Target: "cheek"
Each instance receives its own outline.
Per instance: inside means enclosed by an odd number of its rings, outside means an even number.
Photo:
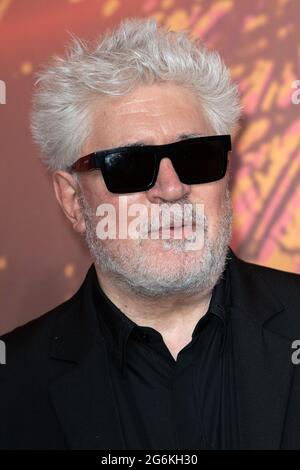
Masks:
[[[223,201],[224,201],[225,197],[226,184],[219,182],[215,182],[202,185],[195,185],[192,192],[190,200],[194,203],[200,203],[204,204],[204,209],[207,214],[217,213],[221,210]]]
[[[219,222],[223,215],[226,190],[226,181],[221,181],[207,184],[197,188],[197,196],[194,195],[193,202],[198,202],[204,204],[204,212],[208,220],[210,237],[215,237],[219,229]]]
[[[147,219],[148,213],[147,206],[145,202],[145,198],[142,193],[131,193],[133,194],[123,195],[116,198],[115,205],[117,222],[117,226],[123,234],[123,238],[126,234],[130,228],[131,222],[133,222],[137,219],[143,223]],[[124,238],[126,239],[122,238],[122,242],[126,243],[128,237]]]
[[[94,172],[89,174],[85,174],[81,180],[81,185],[85,196],[91,208],[96,211],[97,207],[101,204],[109,204],[113,206],[117,206],[118,200],[118,196],[108,191],[102,176],[100,172]]]
[[[140,194],[119,195],[109,192],[105,187],[101,186],[99,187],[90,187],[90,193],[91,205],[96,215],[96,209],[100,210],[102,204],[102,210],[97,214],[102,214],[111,224],[112,229],[116,231],[117,240],[113,240],[110,242],[114,243],[118,242],[119,236],[121,239],[120,241],[123,245],[129,243],[128,236],[128,228],[131,220],[139,214],[128,216],[129,210],[132,204],[145,204],[142,201],[143,199]],[[99,215],[98,222],[103,218]]]

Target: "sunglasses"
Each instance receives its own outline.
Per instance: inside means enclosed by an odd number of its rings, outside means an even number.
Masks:
[[[194,184],[201,184],[221,180],[226,174],[228,158],[228,153],[231,149],[231,135],[214,135],[212,136],[196,137],[182,140],[168,144],[158,145],[134,145],[93,152],[81,158],[70,167],[71,171],[83,172],[91,170],[100,169],[108,190],[113,193],[128,193],[146,191],[154,186],[157,178],[161,158],[169,158],[181,182],[189,185]]]

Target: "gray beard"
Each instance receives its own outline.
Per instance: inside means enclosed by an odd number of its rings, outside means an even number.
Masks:
[[[164,297],[177,294],[187,295],[202,292],[209,292],[219,280],[225,268],[232,229],[232,209],[229,190],[227,187],[221,216],[215,232],[216,236],[213,241],[208,239],[208,220],[204,215],[204,245],[202,250],[193,251],[191,256],[184,254],[184,240],[164,240],[164,249],[171,250],[183,258],[179,269],[172,270],[172,266],[164,262],[159,265],[151,264],[151,257],[143,254],[142,246],[144,241],[140,240],[135,241],[136,251],[133,246],[129,247],[120,241],[114,240],[114,246],[107,244],[97,237],[96,230],[97,221],[81,190],[80,192],[79,201],[86,225],[85,240],[94,262],[101,272],[106,272],[120,287],[128,290],[137,295],[148,298]]]

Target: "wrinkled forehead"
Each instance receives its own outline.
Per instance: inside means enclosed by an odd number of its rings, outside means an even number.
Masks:
[[[116,97],[105,97],[95,101],[91,107],[89,137],[87,141],[88,147],[85,148],[85,154],[97,148],[112,148],[140,142],[145,144],[156,145],[174,142],[186,136],[196,136],[209,135],[213,133],[210,127],[198,101],[192,92],[173,84],[138,87],[126,96]]]

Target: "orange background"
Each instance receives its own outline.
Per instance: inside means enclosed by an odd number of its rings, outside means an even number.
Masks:
[[[125,17],[155,17],[159,23],[166,24],[175,29],[190,28],[193,35],[202,38],[209,47],[218,50],[231,70],[233,78],[239,83],[244,109],[244,115],[240,130],[234,141],[232,191],[235,215],[232,247],[243,259],[276,268],[300,273],[300,105],[292,104],[292,82],[300,78],[300,0],[125,0],[0,0],[0,79],[6,83],[6,104],[0,104],[0,134],[1,148],[0,169],[1,211],[0,252],[0,332],[4,332],[41,314],[70,297],[79,286],[91,261],[85,247],[72,231],[55,199],[50,178],[38,158],[38,149],[32,144],[29,126],[29,115],[34,73],[50,55],[63,53],[64,45],[69,39],[68,31],[85,38],[93,38]]]

